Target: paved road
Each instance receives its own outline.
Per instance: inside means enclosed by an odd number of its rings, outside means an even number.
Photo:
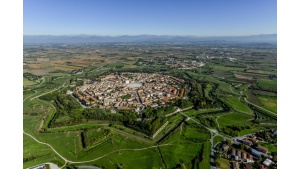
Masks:
[[[190,119],[188,120],[191,120],[202,126],[211,132],[215,134],[216,137],[218,135],[226,139],[230,140],[234,139],[233,138],[229,136],[225,136],[219,133],[218,132],[217,130],[213,129],[211,129],[202,124],[196,120],[195,120],[191,117],[190,117],[185,114],[181,112],[179,113],[186,117]]]
[[[214,153],[215,151],[213,145],[213,139],[214,137],[212,133],[211,134],[211,139],[210,140],[211,146],[210,161],[210,168],[212,169],[216,169],[215,164],[214,157]]]

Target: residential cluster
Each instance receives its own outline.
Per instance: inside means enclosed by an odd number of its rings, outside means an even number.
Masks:
[[[97,106],[108,109],[112,108],[123,109],[139,109],[146,106],[150,106],[154,108],[165,105],[167,103],[178,96],[181,93],[179,85],[185,82],[184,80],[177,78],[169,76],[156,74],[140,73],[134,73],[124,72],[117,74],[111,74],[107,76],[102,78],[98,81],[94,81],[89,79],[85,79],[83,86],[77,86],[73,94],[83,105],[88,106]]]
[[[140,61],[137,62],[138,65],[146,65],[144,66],[153,65],[168,65],[172,67],[172,68],[183,69],[191,69],[204,66],[205,64],[197,59],[198,60],[181,60],[173,58],[158,58],[156,59],[152,59]]]
[[[174,59],[171,58],[164,63],[167,65],[169,65],[174,68],[183,69],[193,69],[199,67],[201,67],[205,65],[204,63],[200,61],[192,60],[177,61]]]
[[[253,168],[254,163],[258,163],[258,167],[261,169],[267,169],[271,167],[271,166],[275,166],[277,165],[276,161],[273,161],[273,157],[266,147],[258,144],[263,143],[268,143],[264,139],[260,137],[255,134],[251,134],[246,137],[239,138],[232,142],[234,146],[230,146],[225,143],[221,146],[221,156],[225,158],[231,159],[231,165],[233,169],[240,169],[242,165],[243,167],[244,168],[249,169]],[[270,131],[272,132],[263,132],[265,133],[269,135],[271,136],[269,137],[276,137],[277,131],[273,130]],[[243,147],[241,145],[245,148],[241,149],[237,147]]]

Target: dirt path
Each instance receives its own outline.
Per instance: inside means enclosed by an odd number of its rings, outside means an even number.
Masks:
[[[116,150],[101,156],[95,159],[91,160],[76,162],[70,161],[70,163],[75,164],[82,163],[86,163],[96,161],[100,159],[116,152],[121,151],[140,151],[149,149],[154,148],[166,146],[170,146],[175,144],[161,144],[163,145],[150,146],[150,147],[135,149],[122,149]]]
[[[230,84],[230,88],[231,92],[237,95],[241,95],[239,93],[235,93],[232,89]]]
[[[30,137],[40,144],[46,145],[51,148],[54,152],[56,154],[62,159],[66,162],[65,163],[63,167],[60,168],[63,168],[67,162],[71,162],[65,158],[54,149],[50,144],[39,141],[34,137],[33,136],[29,134],[24,131],[23,130],[23,134],[24,134]]]
[[[30,97],[38,92],[35,90],[34,91],[35,93],[27,97],[23,100],[23,103]]]
[[[30,99],[32,100],[44,95],[49,94],[47,93],[51,93],[64,87],[65,87],[64,84],[65,86],[65,82],[62,86],[56,89],[52,90],[48,92],[46,92],[44,93],[39,95],[32,98]]]
[[[218,130],[219,129],[219,125],[218,121],[217,121],[220,116],[218,116],[217,115],[216,122],[218,126]]]
[[[45,82],[45,77],[41,78],[44,80],[36,87],[38,87]]]

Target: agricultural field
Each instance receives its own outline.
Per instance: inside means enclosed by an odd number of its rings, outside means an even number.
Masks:
[[[199,114],[214,112],[222,110],[222,108],[213,108],[209,109],[202,109],[198,110],[192,109],[185,111],[184,110],[184,114],[188,115],[189,116],[195,116]]]
[[[225,99],[227,103],[231,106],[233,110],[244,113],[251,115],[252,114],[252,110],[247,106],[240,101],[241,100],[233,96],[229,97],[231,96],[228,97]]]
[[[273,97],[268,97],[258,96],[258,97],[264,108],[265,108],[273,112],[277,112],[277,99]]]
[[[259,79],[258,78],[257,83],[259,86],[268,87],[277,88],[277,82],[273,80],[263,79]]]
[[[37,82],[31,81],[28,79],[24,77],[23,78],[23,86],[29,86],[37,84],[35,83]]]
[[[212,69],[215,69],[225,71],[242,71],[246,68],[234,67],[229,67],[221,65],[211,64],[210,66],[214,68]]]

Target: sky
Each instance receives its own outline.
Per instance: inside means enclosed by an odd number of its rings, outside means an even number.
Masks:
[[[140,35],[144,34],[155,35],[181,35],[204,36],[242,36],[264,34],[272,34],[277,33],[277,0],[147,0],[57,0],[23,0],[23,35],[81,35],[79,34],[91,35],[115,36],[122,35]]]

